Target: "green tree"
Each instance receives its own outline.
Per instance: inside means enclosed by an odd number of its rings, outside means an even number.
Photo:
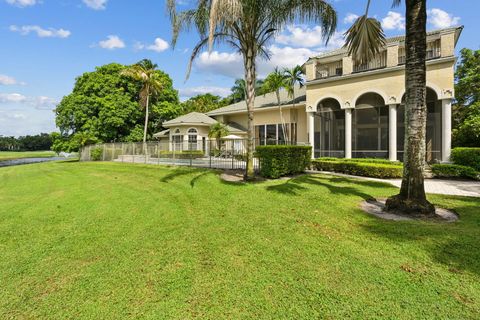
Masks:
[[[231,97],[232,103],[235,103],[246,100],[246,83],[244,79],[236,79],[234,85],[231,89],[232,93],[230,97]],[[259,95],[263,94],[263,89],[262,91],[264,80],[260,79],[258,79],[257,81],[256,79],[255,90],[255,95]]]
[[[129,67],[121,72],[122,75],[129,77],[141,83],[141,88],[139,94],[139,100],[141,107],[145,109],[145,118],[143,138],[143,143],[146,143],[147,137],[149,113],[149,108],[152,96],[157,96],[163,88],[162,79],[156,71],[158,66],[148,59],[145,59]]]
[[[126,141],[135,127],[143,127],[145,116],[145,111],[138,107],[138,99],[143,84],[129,77],[121,76],[121,72],[128,67],[113,63],[96,68],[93,72],[85,73],[76,79],[72,93],[64,97],[55,110],[57,127],[60,131],[60,138],[54,141],[57,147],[62,146],[66,149],[60,151],[77,151],[82,143],[101,142]],[[170,111],[173,109],[180,110],[177,91],[173,89],[172,82],[169,76],[161,71],[155,70],[163,85],[163,90],[153,99],[152,112],[149,121],[150,130],[161,130],[161,123],[174,117],[176,113]],[[170,112],[161,113],[166,110]]]
[[[280,96],[280,90],[288,87],[287,79],[285,74],[281,72],[277,67],[275,70],[267,76],[263,84],[262,90],[265,93],[275,92],[277,100],[277,106],[278,106],[284,140],[284,141],[288,141],[286,133],[286,127],[284,119],[283,114]]]
[[[426,198],[424,183],[424,171],[426,151],[426,123],[427,117],[426,94],[426,48],[427,42],[426,25],[427,19],[426,0],[405,0],[406,10],[406,37],[405,42],[406,54],[405,77],[406,96],[405,105],[405,128],[406,128],[403,178],[400,193],[386,200],[386,210],[399,210],[406,213],[430,215],[435,213],[435,208]],[[365,14],[357,19],[346,33],[346,45],[354,58],[361,63],[370,60],[385,47],[385,36],[379,21],[368,17],[368,12],[371,0],[368,0]],[[401,5],[401,0],[394,0],[394,6]]]
[[[192,61],[196,58],[203,49],[219,44],[226,44],[237,50],[243,57],[244,70],[246,85],[246,100],[248,116],[248,133],[246,179],[251,179],[254,175],[253,161],[254,139],[255,135],[253,123],[254,113],[255,85],[257,77],[256,66],[257,58],[270,58],[267,46],[269,42],[279,30],[287,24],[297,22],[303,22],[309,20],[321,23],[323,35],[328,39],[335,31],[337,20],[336,12],[330,4],[325,0],[199,0],[194,8],[177,13],[175,0],[168,0],[167,3],[173,27],[173,47],[181,30],[195,27],[201,38],[200,42],[194,48],[191,57],[187,78],[190,71]]]
[[[456,82],[455,86],[456,104],[454,108],[453,135],[453,145],[465,147],[480,147],[480,50],[473,50],[465,48],[461,50],[461,55],[456,69],[455,78]]]
[[[206,94],[198,95],[191,98],[181,104],[182,109],[182,113],[185,114],[192,112],[206,113],[213,110],[217,109],[226,105],[224,100],[221,97],[208,93]]]
[[[225,136],[229,135],[229,131],[226,125],[222,123],[218,122],[210,126],[209,130],[208,137],[216,140],[217,147],[219,148],[220,146],[220,139]]]

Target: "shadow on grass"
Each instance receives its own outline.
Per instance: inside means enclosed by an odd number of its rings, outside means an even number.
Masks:
[[[211,174],[214,174],[216,172],[209,170],[193,169],[177,168],[167,175],[160,179],[160,181],[164,183],[168,183],[175,179],[179,178],[179,177],[191,175],[197,173],[190,181],[189,185],[193,188],[195,185],[201,178]]]
[[[443,196],[445,200],[458,200],[462,204],[449,209],[456,211],[460,216],[460,221],[453,223],[425,222],[415,221],[388,223],[379,219],[372,220],[367,224],[362,225],[362,228],[375,235],[396,243],[407,242],[424,251],[435,261],[446,266],[451,273],[462,273],[467,271],[480,276],[480,243],[479,239],[480,231],[480,198],[463,198]]]
[[[285,182],[286,183],[266,187],[266,190],[289,195],[298,195],[300,191],[307,189],[304,185],[312,185],[324,187],[328,189],[330,193],[337,195],[353,195],[361,198],[365,200],[372,199],[373,197],[357,188],[349,186],[340,186],[339,183],[355,183],[362,186],[375,187],[385,187],[385,184],[368,181],[353,181],[349,179],[334,177],[331,178],[327,177],[321,177],[310,175],[304,175],[299,177],[290,179]]]

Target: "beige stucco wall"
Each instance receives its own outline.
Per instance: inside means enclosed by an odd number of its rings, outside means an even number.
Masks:
[[[361,73],[348,77],[333,79],[307,84],[307,111],[316,111],[317,106],[320,101],[326,98],[334,98],[338,100],[343,108],[353,108],[357,99],[363,94],[369,92],[375,92],[381,95],[384,99],[386,104],[391,104],[400,103],[402,96],[405,91],[405,76],[404,69],[400,68],[396,68],[392,70],[384,69],[377,71]],[[427,86],[433,89],[437,94],[439,99],[452,97],[454,84],[454,74],[453,70],[455,62],[453,58],[447,58],[430,63],[427,67]]]

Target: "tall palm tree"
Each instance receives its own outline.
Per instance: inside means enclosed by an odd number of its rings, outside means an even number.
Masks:
[[[166,0],[173,27],[173,47],[181,30],[195,27],[201,37],[200,41],[193,50],[188,70],[190,70],[192,62],[206,46],[211,50],[213,46],[222,43],[230,46],[236,50],[242,55],[246,85],[246,100],[248,116],[248,133],[246,179],[252,179],[254,174],[253,161],[254,139],[254,128],[253,124],[256,75],[256,58],[264,58],[268,59],[270,55],[267,48],[268,43],[280,29],[289,23],[311,21],[319,22],[322,26],[323,37],[328,40],[335,30],[337,21],[336,12],[327,0],[197,0],[196,8],[177,13],[175,0]]]
[[[386,205],[386,210],[399,210],[407,213],[429,215],[435,213],[435,208],[426,198],[424,184],[424,171],[426,151],[426,123],[427,117],[426,94],[426,25],[427,19],[426,0],[405,0],[406,10],[406,37],[405,42],[406,54],[405,77],[406,97],[405,104],[405,128],[406,126],[403,178],[400,193],[388,199]],[[368,9],[371,1],[368,0],[366,13],[357,19],[350,29],[346,33],[346,45],[354,58],[362,62],[366,62],[377,54],[385,45],[385,38],[380,22],[373,18],[368,18]],[[400,6],[401,0],[394,0],[393,5]]]
[[[277,100],[277,105],[279,109],[280,118],[282,127],[282,131],[284,139],[284,141],[287,141],[286,131],[286,127],[284,119],[283,114],[280,96],[280,90],[288,87],[287,79],[284,73],[280,72],[278,68],[275,68],[274,71],[267,76],[262,87],[264,94],[268,93],[275,92]]]
[[[225,136],[229,135],[229,131],[226,125],[222,123],[218,122],[210,126],[208,134],[208,137],[216,140],[217,148],[220,148],[220,139]]]
[[[286,78],[288,96],[292,99],[293,103],[293,107],[295,107],[295,100],[296,98],[295,93],[295,89],[297,85],[301,88],[303,88],[305,84],[305,75],[303,70],[301,66],[297,65],[294,67],[289,69],[287,68],[284,69],[284,74]],[[292,141],[291,136],[289,138],[291,142]]]
[[[144,146],[147,138],[147,134],[149,115],[149,110],[150,98],[157,95],[163,89],[163,85],[160,78],[156,72],[158,66],[148,59],[144,59],[122,71],[122,75],[129,77],[137,81],[141,82],[142,86],[140,92],[139,98],[141,107],[145,109],[145,116],[144,133],[143,140]]]

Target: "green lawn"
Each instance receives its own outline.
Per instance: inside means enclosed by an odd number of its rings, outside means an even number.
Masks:
[[[358,209],[359,203],[369,196],[384,197],[397,192],[393,187],[378,183],[318,175],[244,185],[224,184],[213,171],[108,163],[55,162],[0,169],[0,319],[115,319],[136,318],[159,319],[311,319],[315,318],[398,319],[478,319],[480,311],[480,199],[436,196],[429,198],[438,205],[456,210],[462,218],[458,223],[404,222],[383,221],[367,215]]]
[[[0,151],[0,161],[28,158],[45,158],[54,157],[55,153],[52,151],[34,151],[20,152],[4,151]]]

